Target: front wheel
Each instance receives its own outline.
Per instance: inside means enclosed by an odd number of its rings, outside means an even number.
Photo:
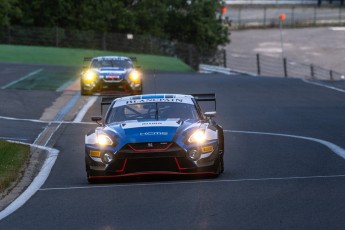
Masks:
[[[89,184],[95,184],[100,182],[100,180],[98,179],[91,178],[90,179],[91,175],[89,171],[87,171],[87,180]]]
[[[85,89],[81,88],[81,95],[86,95],[84,96],[88,95],[92,95],[93,94],[92,91],[88,90],[83,90]]]
[[[220,173],[223,173],[224,171],[224,163],[223,154],[221,154],[220,157],[220,163],[219,161],[220,167]]]

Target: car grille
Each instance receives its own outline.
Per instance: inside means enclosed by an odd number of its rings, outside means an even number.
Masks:
[[[185,151],[180,147],[176,144],[172,142],[159,142],[153,143],[150,142],[146,143],[131,143],[126,145],[116,153],[117,158],[147,158],[168,157],[184,157],[185,155]]]

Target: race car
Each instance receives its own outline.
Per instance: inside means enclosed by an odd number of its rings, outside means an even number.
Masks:
[[[117,56],[98,56],[100,57],[88,58],[84,58],[84,61],[90,61],[89,65],[85,66],[81,74],[81,95],[91,95],[94,93],[110,93],[112,94],[120,92],[130,95],[141,94],[142,92],[142,74],[138,69],[134,67],[133,61],[136,61],[136,58],[123,57]]]
[[[102,98],[101,107],[106,105],[110,106],[103,120],[101,116],[91,117],[92,121],[97,122],[100,126],[85,136],[85,158],[87,178],[89,182],[93,183],[106,178],[125,177],[152,174],[197,174],[219,176],[224,170],[224,140],[223,129],[214,120],[216,111],[203,113],[197,101],[208,101],[216,103],[215,94],[184,95],[180,94],[145,94],[147,95],[130,96],[115,98]]]

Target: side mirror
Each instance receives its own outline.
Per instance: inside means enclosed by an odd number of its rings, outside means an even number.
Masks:
[[[102,116],[93,116],[92,115],[91,120],[95,122],[101,126],[103,125],[100,123],[98,123],[102,120]]]
[[[204,115],[205,117],[210,118],[216,117],[216,111],[211,111],[213,112],[205,112]]]

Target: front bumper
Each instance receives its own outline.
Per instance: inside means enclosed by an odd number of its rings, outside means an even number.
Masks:
[[[217,172],[219,159],[218,149],[215,144],[212,152],[201,154],[201,159],[194,161],[188,157],[186,150],[174,143],[170,143],[167,149],[137,149],[129,144],[126,145],[114,154],[114,160],[108,164],[103,163],[100,157],[94,157],[90,157],[89,153],[91,149],[86,148],[86,169],[88,172],[90,178],[106,178],[143,175],[152,174],[216,174]],[[92,149],[92,151],[100,151],[100,156],[101,156],[106,152],[110,151],[106,149],[100,149],[98,150]]]
[[[121,79],[112,81],[102,79],[96,80],[98,81],[87,83],[89,82],[83,82],[83,79],[81,83],[82,90],[96,93],[99,92],[120,92],[125,93],[140,92],[142,91],[142,87],[141,83],[138,83],[130,82],[125,79]]]

